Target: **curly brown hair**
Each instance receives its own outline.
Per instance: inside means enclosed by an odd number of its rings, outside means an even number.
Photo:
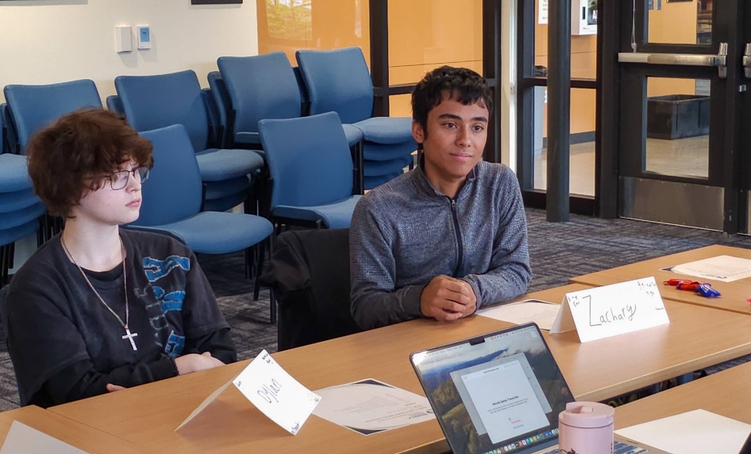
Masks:
[[[446,96],[450,99],[457,101],[464,105],[469,105],[477,103],[488,109],[491,114],[493,110],[492,93],[486,80],[476,72],[466,68],[459,68],[447,66],[442,66],[427,73],[424,77],[415,87],[411,96],[413,119],[422,126],[426,139],[428,135],[427,122],[429,112],[443,101]],[[423,144],[419,144],[420,149]]]
[[[85,109],[64,115],[54,124],[38,132],[31,138],[26,151],[28,158],[28,168],[36,193],[45,204],[50,214],[62,216],[67,218],[71,216],[71,209],[78,204],[88,190],[98,190],[108,180],[108,176],[121,169],[122,165],[132,160],[143,166],[153,167],[152,146],[150,141],[142,137],[121,118],[111,112],[100,109]]]

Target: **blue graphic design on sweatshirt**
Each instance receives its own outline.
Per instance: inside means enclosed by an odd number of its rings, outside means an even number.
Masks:
[[[163,260],[160,260],[149,257],[144,257],[142,263],[148,280],[152,283],[169,274],[174,269],[178,267],[186,271],[190,271],[190,260],[188,257],[172,255]]]
[[[165,314],[170,311],[181,311],[185,297],[185,291],[175,291],[168,293],[161,287],[157,286],[153,286],[156,297],[162,309]]]
[[[162,347],[165,353],[174,358],[179,357],[184,349],[185,337],[175,332],[176,328],[166,316],[169,311],[181,312],[186,295],[185,281],[177,276],[173,278],[167,277],[174,270],[183,270],[186,274],[190,269],[190,257],[172,255],[162,260],[149,257],[143,257],[142,262],[146,276],[152,286],[157,302],[160,306],[162,313],[150,319],[151,326],[155,328],[155,342]],[[161,341],[166,334],[168,329],[170,333],[163,346]],[[162,285],[157,285],[157,281]]]
[[[167,344],[164,349],[165,353],[171,357],[176,358],[180,356],[184,348],[185,342],[185,337],[175,334],[173,330],[169,336],[167,340]]]

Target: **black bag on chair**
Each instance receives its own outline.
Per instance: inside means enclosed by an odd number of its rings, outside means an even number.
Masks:
[[[278,350],[283,350],[339,337],[361,331],[352,318],[350,311],[350,293],[348,229],[316,229],[288,231],[281,234],[277,238],[267,272],[258,279],[261,284],[270,287],[279,307],[278,320]]]

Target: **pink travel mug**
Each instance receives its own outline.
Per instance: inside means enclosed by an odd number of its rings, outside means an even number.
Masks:
[[[614,438],[614,409],[607,405],[594,402],[571,402],[566,405],[566,409],[559,414],[559,454],[612,454]]]

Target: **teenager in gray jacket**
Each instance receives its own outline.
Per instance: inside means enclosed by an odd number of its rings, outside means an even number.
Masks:
[[[412,130],[420,152],[420,164],[415,169],[371,191],[360,200],[354,212],[350,229],[350,243],[352,316],[361,328],[368,329],[421,317],[450,321],[471,315],[480,307],[510,300],[524,293],[531,279],[524,208],[516,176],[507,166],[480,161],[487,138],[488,121],[492,108],[491,94],[485,79],[469,69],[444,66],[428,73],[412,93],[413,123]]]

